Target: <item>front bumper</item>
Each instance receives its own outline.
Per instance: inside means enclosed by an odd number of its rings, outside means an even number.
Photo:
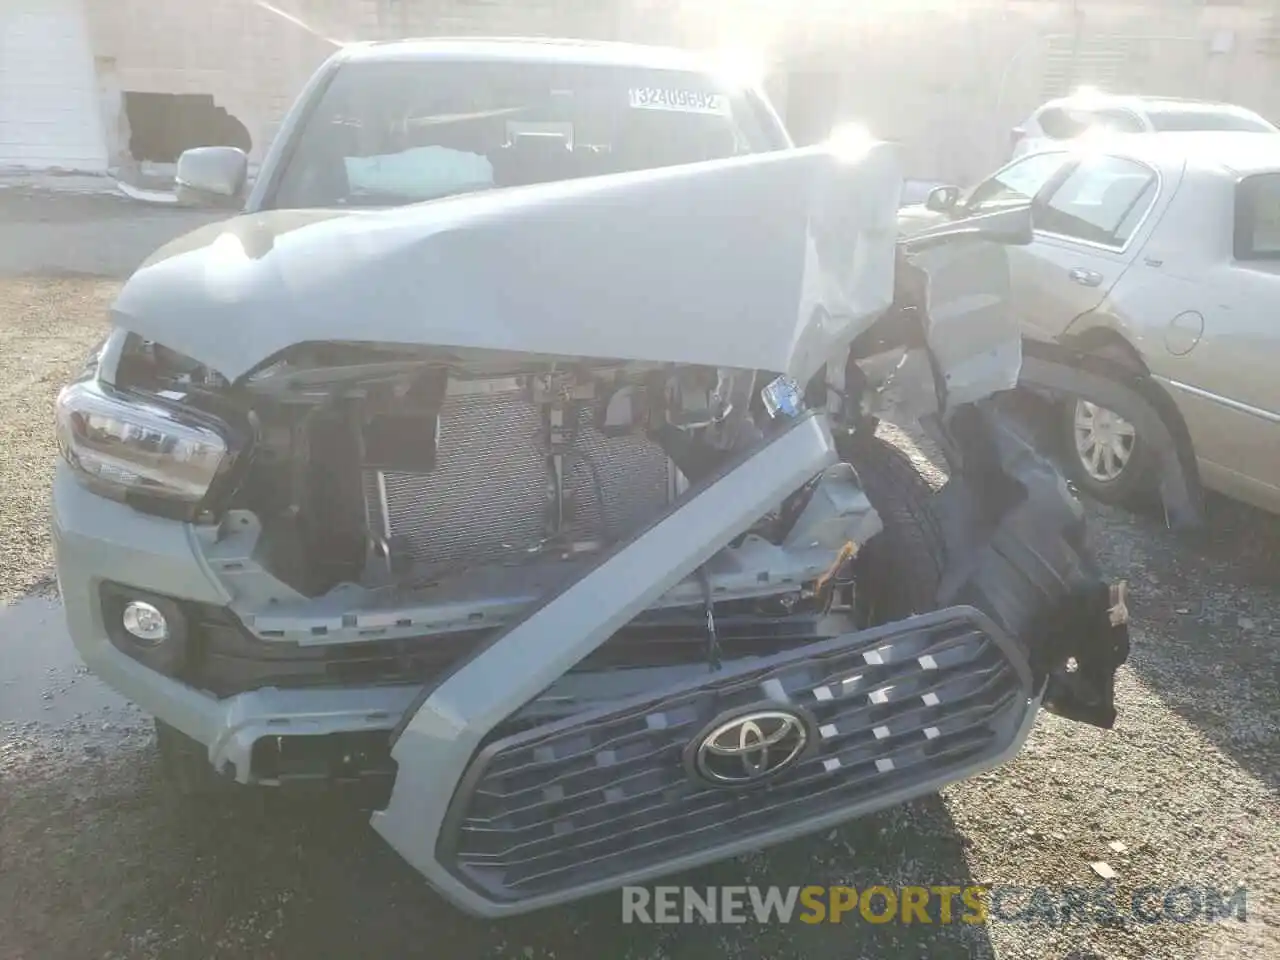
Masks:
[[[251,761],[254,744],[267,737],[377,731],[389,732],[420,691],[420,686],[379,686],[294,690],[265,688],[222,699],[155,671],[119,650],[110,640],[99,592],[104,581],[139,584],[156,593],[223,608],[232,601],[221,581],[207,565],[188,525],[151,517],[86,491],[60,463],[54,485],[53,524],[60,590],[72,640],[87,667],[111,687],[148,712],[208,747],[211,764],[241,782],[254,780]]]
[[[212,767],[240,783],[279,783],[255,763],[255,749],[260,743],[302,737],[315,738],[365,734],[389,735],[424,690],[423,682],[331,684],[308,688],[269,684],[223,696],[152,669],[114,646],[103,618],[102,584],[142,585],[149,592],[221,610],[230,606],[232,597],[188,525],[146,515],[88,492],[61,463],[55,477],[52,513],[60,589],[71,639],[84,663],[98,678],[149,713],[206,747]],[[597,700],[616,701],[642,689],[660,687],[703,673],[701,668],[674,666],[564,676],[548,692],[540,711],[549,716],[561,716],[567,704],[579,705]]]
[[[255,745],[268,739],[368,731],[388,735],[396,770],[389,803],[372,817],[375,828],[447,898],[470,913],[494,917],[554,905],[799,836],[910,799],[1004,761],[1021,747],[1041,704],[1106,726],[1112,718],[1111,677],[1127,651],[1127,634],[1106,624],[1105,587],[1080,552],[1081,515],[1057,473],[1004,429],[992,412],[975,409],[958,423],[952,481],[937,499],[948,551],[939,612],[872,631],[844,633],[761,659],[729,661],[718,672],[695,666],[576,674],[572,668],[771,508],[839,458],[825,416],[806,415],[699,487],[665,514],[470,652],[445,675],[424,684],[291,690],[266,688],[221,699],[151,670],[117,650],[108,638],[96,592],[103,581],[118,580],[210,606],[230,607],[234,600],[189,526],[142,516],[82,491],[65,469],[57,475],[54,513],[60,577],[73,639],[89,667],[137,704],[207,746],[212,763],[243,781],[255,779]],[[773,706],[804,720],[811,746],[787,776],[738,794],[699,784],[682,775],[693,732],[729,712]],[[1068,656],[1080,661],[1072,681],[1062,676]]]
[[[76,480],[68,467],[59,463],[53,488],[53,529],[60,585],[71,638],[85,664],[111,687],[154,716],[206,747],[213,767],[245,784],[264,780],[254,765],[254,745],[268,739],[380,731],[388,735],[423,691],[422,682],[338,683],[311,690],[264,686],[227,696],[149,667],[114,644],[104,616],[102,586],[116,584],[186,604],[221,610],[235,610],[238,590],[258,571],[251,545],[241,550],[233,538],[212,547],[194,526],[149,516],[86,491]],[[598,699],[613,700],[699,673],[700,666],[645,667],[612,672],[566,674],[573,660],[559,664],[549,677],[548,689],[531,691],[519,704],[544,694],[526,713],[555,715]],[[774,466],[788,493],[836,460],[824,420],[810,418],[791,436],[808,440],[806,456]],[[339,636],[346,617],[327,609],[316,619],[257,616],[256,628],[275,627],[278,619],[304,634],[322,628],[330,639]],[[735,524],[743,528],[774,505],[758,492],[739,495],[732,511]],[[786,568],[785,575],[804,574],[811,559],[802,551],[763,553],[758,549],[740,551],[737,565],[782,557],[799,568]],[[729,564],[716,582],[733,591],[735,582],[756,579],[756,572]],[[861,506],[854,502],[829,504],[826,515],[860,516]],[[394,614],[416,622],[405,630],[421,630],[416,609]],[[260,576],[250,585],[261,595],[268,578]],[[272,609],[270,597],[254,596],[264,610]],[[344,632],[352,635],[365,625],[358,620]],[[724,541],[708,538],[707,554]],[[650,561],[656,570],[663,565],[660,557]],[[698,563],[689,563],[683,573],[691,573]],[[757,590],[778,589],[762,583]]]

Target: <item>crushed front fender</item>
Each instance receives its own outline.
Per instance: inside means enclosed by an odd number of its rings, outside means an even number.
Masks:
[[[970,604],[982,610],[1023,645],[1048,711],[1107,729],[1115,724],[1114,677],[1129,655],[1128,615],[1123,606],[1123,587],[1107,582],[1086,547],[1084,510],[1055,466],[1033,446],[1018,422],[1002,411],[999,401],[990,400],[958,410],[945,429],[953,462],[951,478],[933,504],[945,537],[947,560],[939,590],[938,605]]]

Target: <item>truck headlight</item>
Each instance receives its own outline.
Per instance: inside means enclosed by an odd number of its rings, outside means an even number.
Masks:
[[[239,446],[227,424],[208,413],[168,402],[163,398],[116,389],[95,379],[87,379],[65,386],[56,400],[56,432],[61,454],[86,486],[101,494],[151,512],[186,519],[194,517],[230,470]]]

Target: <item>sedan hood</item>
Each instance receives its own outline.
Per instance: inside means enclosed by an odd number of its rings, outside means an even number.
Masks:
[[[837,348],[876,319],[892,303],[896,200],[902,187],[896,153],[888,144],[873,143],[851,158],[812,148],[636,173],[480,193],[391,209],[257,212],[199,229],[161,249],[127,282],[112,310],[115,324],[237,379],[287,347],[309,341],[361,341],[760,369],[808,379]]]

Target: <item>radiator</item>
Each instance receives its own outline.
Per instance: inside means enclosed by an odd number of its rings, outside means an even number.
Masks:
[[[535,552],[548,540],[554,481],[541,412],[514,380],[453,384],[441,411],[434,469],[425,473],[372,469],[364,471],[366,510],[371,532],[388,540],[399,538],[406,556],[416,563],[453,565],[499,562]],[[590,425],[591,415],[584,410],[577,445],[564,462],[565,484],[575,503],[563,530],[568,539],[615,541],[633,532],[670,503],[676,489],[676,470],[660,447],[643,437],[606,437]]]

